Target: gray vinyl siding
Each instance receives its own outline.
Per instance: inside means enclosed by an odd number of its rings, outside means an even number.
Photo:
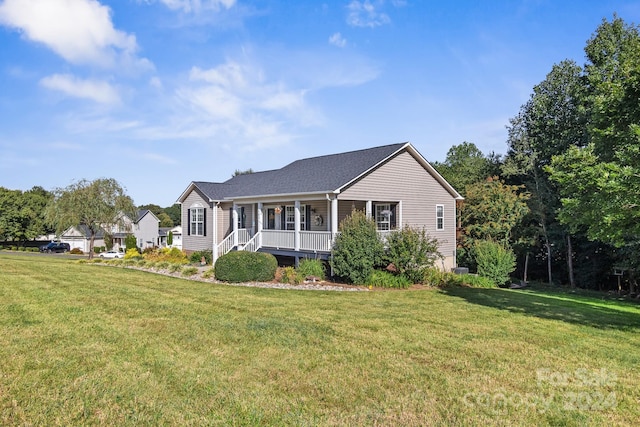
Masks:
[[[212,250],[213,246],[213,230],[212,226],[213,210],[211,204],[196,191],[192,191],[185,199],[182,204],[181,215],[183,234],[183,249],[188,252],[204,250]],[[189,234],[188,213],[188,209],[197,204],[199,204],[206,209],[205,216],[205,220],[206,236],[194,236]]]
[[[344,206],[350,210],[350,204],[344,202],[348,200],[357,200],[379,202],[402,202],[402,225],[424,228],[430,236],[438,239],[440,243],[440,251],[447,259],[447,267],[452,266],[455,249],[456,235],[455,206],[456,202],[453,196],[409,153],[405,151],[393,158],[353,184],[338,196]],[[436,205],[444,205],[444,230],[436,230]],[[344,213],[344,208],[340,206],[340,218]]]

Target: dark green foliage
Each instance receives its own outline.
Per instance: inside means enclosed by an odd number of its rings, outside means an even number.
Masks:
[[[194,252],[190,255],[189,259],[191,263],[201,263],[202,258],[204,257],[206,265],[207,264],[211,264],[212,262],[212,251],[208,250],[201,250],[203,251],[198,251]]]
[[[387,261],[394,265],[397,273],[403,276],[413,283],[418,283],[421,279],[421,270],[428,267],[433,267],[436,260],[444,258],[438,250],[438,243],[437,239],[428,236],[425,230],[409,227],[405,227],[392,232],[387,238],[387,244],[388,248],[386,253]]]
[[[337,236],[333,250],[331,264],[336,275],[351,283],[364,284],[376,265],[380,265],[383,258],[384,248],[379,238],[374,220],[366,217],[365,213],[361,211],[354,211],[340,223],[340,234]]]
[[[173,232],[171,231],[169,231],[167,238],[167,245],[170,246],[173,244]]]
[[[477,270],[478,274],[491,280],[498,286],[502,286],[509,281],[509,275],[516,269],[515,256],[512,250],[499,243],[493,241],[483,240],[475,242],[473,249],[477,266]]]
[[[125,242],[126,250],[133,249],[137,249],[137,242],[136,237],[132,234],[130,234],[125,237]]]
[[[319,278],[320,280],[324,280],[325,276],[324,266],[322,261],[314,259],[302,259],[299,263],[297,270],[297,274],[301,277],[302,281],[306,279],[306,277],[313,276]]]
[[[373,270],[367,279],[364,284],[367,286],[387,288],[405,289],[413,285],[413,282],[405,277],[400,275],[396,275],[386,271],[378,270]]]
[[[274,279],[277,266],[277,260],[273,255],[259,252],[234,251],[226,254],[216,260],[215,267],[215,275],[218,280],[231,282],[270,281]]]

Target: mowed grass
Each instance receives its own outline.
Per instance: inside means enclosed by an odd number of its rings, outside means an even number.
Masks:
[[[640,415],[640,310],[637,305],[565,293],[472,289],[354,292],[289,291],[207,284],[125,269],[85,264],[59,258],[0,254],[0,425],[501,425],[637,425]]]

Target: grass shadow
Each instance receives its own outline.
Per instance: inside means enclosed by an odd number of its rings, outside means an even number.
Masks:
[[[602,329],[616,329],[626,331],[640,329],[640,306],[632,303],[615,301],[580,295],[567,292],[529,289],[525,290],[491,289],[486,289],[459,287],[451,287],[440,290],[445,294],[463,299],[470,303],[540,318],[556,320],[574,324],[585,325]]]

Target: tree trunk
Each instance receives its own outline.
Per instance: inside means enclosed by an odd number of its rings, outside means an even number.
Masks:
[[[528,272],[529,253],[528,251],[525,256],[524,272],[523,276],[523,280],[525,283],[527,282]]]
[[[570,234],[567,234],[567,265],[569,277],[570,286],[572,289],[576,287],[574,274],[572,256],[573,256],[572,243]]]
[[[548,283],[551,284],[553,283],[552,278],[552,258],[551,243],[550,243],[545,223],[544,224],[544,220],[542,223],[542,229],[545,242],[545,246],[547,254],[547,261],[548,279]]]

